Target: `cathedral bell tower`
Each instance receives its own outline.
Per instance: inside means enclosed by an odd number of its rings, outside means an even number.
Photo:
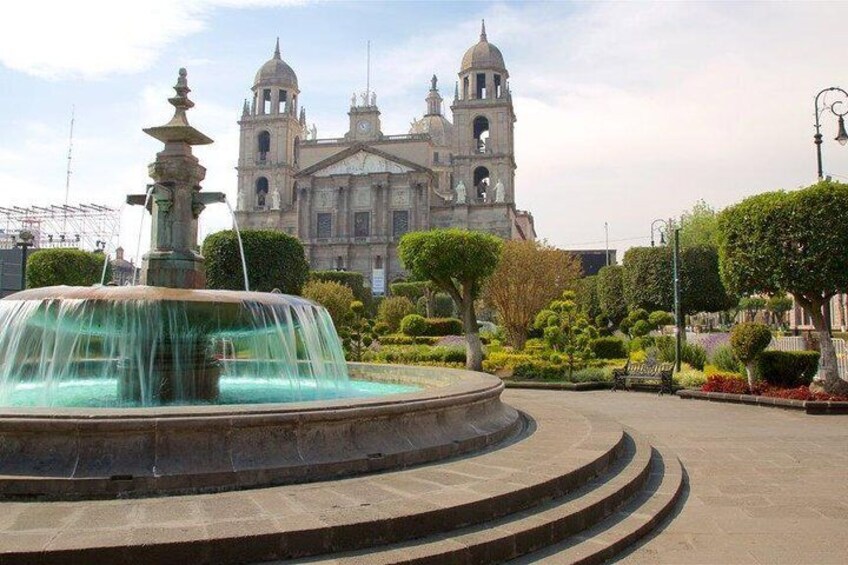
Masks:
[[[281,58],[278,38],[272,58],[262,65],[255,76],[252,101],[245,101],[240,122],[240,145],[238,167],[238,201],[237,208],[240,212],[285,211],[293,208],[296,197],[296,189],[293,176],[298,171],[299,148],[300,140],[305,138],[306,118],[303,109],[298,116],[298,98],[299,92],[296,74]]]
[[[479,42],[467,50],[462,61],[452,107],[455,136],[453,156],[454,170],[454,191],[464,191],[468,204],[514,203],[514,172],[516,168],[514,154],[514,127],[515,117],[508,81],[509,76],[500,50],[488,41],[483,21]]]

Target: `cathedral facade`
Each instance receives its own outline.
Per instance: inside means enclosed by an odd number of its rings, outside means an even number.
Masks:
[[[316,128],[307,126],[305,109],[299,107],[300,92],[295,72],[282,60],[278,43],[272,58],[261,67],[255,76],[252,101],[245,101],[240,124],[237,218],[240,228],[275,229],[299,237],[314,270],[350,270],[362,273],[375,294],[385,294],[387,283],[405,275],[397,254],[397,242],[408,231],[453,227],[485,231],[506,239],[535,239],[532,215],[515,208],[514,114],[507,70],[500,50],[488,42],[484,25],[478,42],[463,55],[451,107],[452,121],[444,117],[436,75],[431,80],[425,116],[414,122],[406,135],[383,134],[375,93],[365,92],[350,99],[348,132],[341,138],[319,139]]]

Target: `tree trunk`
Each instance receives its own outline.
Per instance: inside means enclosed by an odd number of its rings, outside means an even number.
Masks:
[[[474,301],[469,289],[463,288],[461,306],[463,323],[466,340],[466,369],[477,371],[482,371],[482,360],[483,356],[482,345],[479,334],[474,307]]]
[[[755,386],[755,361],[749,361],[745,366],[748,384],[750,390],[753,393]]]
[[[840,395],[848,395],[848,383],[839,376],[836,352],[832,342],[828,325],[824,312],[824,308],[829,308],[829,301],[812,301],[809,305],[803,304],[809,313],[820,342],[820,373],[824,390],[829,394]]]
[[[527,333],[526,329],[520,331],[519,329],[506,327],[505,329],[506,331],[509,343],[517,351],[522,350],[527,340]]]

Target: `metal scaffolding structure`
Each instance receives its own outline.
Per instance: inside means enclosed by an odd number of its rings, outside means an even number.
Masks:
[[[91,251],[107,249],[118,234],[120,227],[120,209],[90,203],[92,204],[38,206],[20,207],[16,206],[8,207],[0,206],[0,249],[13,248],[20,239],[22,232],[29,232],[33,237],[33,248],[71,247]]]

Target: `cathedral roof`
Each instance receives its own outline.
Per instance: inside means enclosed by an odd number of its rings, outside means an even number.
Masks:
[[[260,67],[255,77],[254,88],[258,86],[277,86],[298,89],[297,77],[292,68],[281,59],[279,44],[279,39],[277,39],[275,50],[272,58]]]
[[[491,69],[506,72],[503,56],[498,48],[494,45],[488,42],[485,29],[485,22],[483,22],[479,42],[467,50],[462,59],[460,73],[466,72],[471,69]]]
[[[454,125],[442,115],[438,114],[429,114],[418,120],[414,121],[411,125],[409,132],[411,134],[429,134],[435,145],[439,146],[450,147],[453,145],[454,133]]]

